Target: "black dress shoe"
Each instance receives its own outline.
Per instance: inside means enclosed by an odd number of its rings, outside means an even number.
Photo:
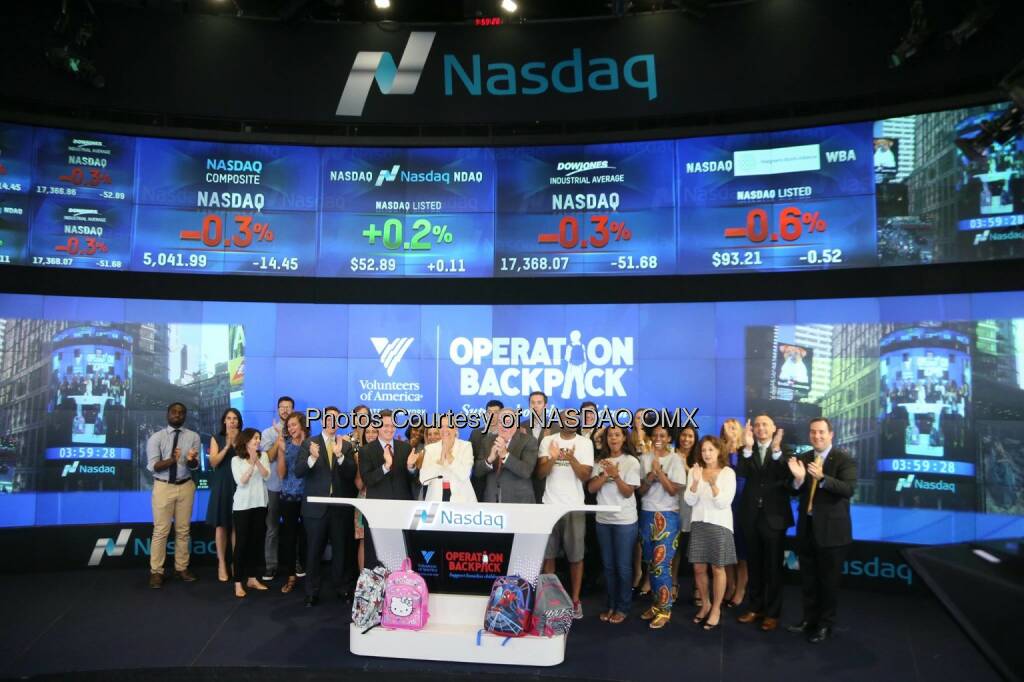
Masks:
[[[801,621],[800,623],[786,626],[786,630],[791,633],[798,634],[803,634],[808,633],[815,629],[808,621]]]
[[[316,605],[319,599],[315,596],[307,596],[304,601],[304,605],[306,608],[310,608]]]
[[[808,641],[810,643],[815,644],[823,642],[831,636],[831,628],[827,627],[822,627],[814,630],[809,634]]]

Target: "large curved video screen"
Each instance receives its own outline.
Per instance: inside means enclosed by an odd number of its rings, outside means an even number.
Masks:
[[[607,275],[666,275],[807,270],[980,260],[1024,256],[1024,135],[1000,128],[1006,104],[796,130],[685,139],[587,145],[480,148],[326,148],[240,144],[134,137],[0,124],[0,264],[90,269],[331,277],[511,277]]]
[[[825,415],[835,424],[835,442],[856,456],[860,478],[853,509],[856,538],[916,544],[1024,535],[1024,292],[795,301],[610,305],[442,306],[205,302],[0,295],[0,527],[151,521],[151,476],[144,467],[146,437],[165,424],[165,407],[174,400],[189,406],[189,426],[200,433],[205,447],[227,406],[240,408],[247,426],[269,427],[279,394],[293,396],[299,409],[368,404],[372,409],[401,408],[419,415],[448,411],[477,416],[492,397],[527,411],[529,393],[543,390],[556,408],[593,400],[601,410],[652,408],[693,413],[702,433],[716,433],[725,418],[772,414],[797,452],[807,448],[808,420]],[[208,462],[203,458],[196,518],[204,519]]]

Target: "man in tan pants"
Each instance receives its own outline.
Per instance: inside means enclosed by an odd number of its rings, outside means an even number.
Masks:
[[[167,411],[168,426],[153,434],[146,443],[147,467],[153,475],[152,501],[154,528],[151,543],[151,570],[149,584],[151,588],[160,588],[164,580],[164,565],[166,558],[167,540],[173,520],[176,530],[174,552],[175,572],[185,582],[193,582],[198,578],[188,570],[190,555],[190,526],[195,488],[190,472],[198,468],[200,443],[198,434],[184,427],[187,410],[183,403],[170,404]]]

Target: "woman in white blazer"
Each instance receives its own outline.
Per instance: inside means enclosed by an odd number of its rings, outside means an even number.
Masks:
[[[425,501],[448,501],[460,503],[473,503],[477,501],[476,495],[471,482],[471,474],[474,462],[473,450],[469,441],[458,439],[458,432],[448,418],[443,421],[440,428],[442,440],[430,444],[425,447],[420,474],[420,482],[427,487]]]

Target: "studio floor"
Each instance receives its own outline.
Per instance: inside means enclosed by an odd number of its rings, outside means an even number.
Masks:
[[[198,568],[200,581],[189,585],[173,579],[160,590],[148,589],[146,571],[122,570],[62,572],[4,576],[0,583],[0,678],[99,680],[146,679],[150,682],[169,680],[359,680],[363,679],[408,681],[462,677],[479,679],[668,680],[851,680],[864,681],[999,680],[999,676],[934,597],[926,594],[898,595],[844,591],[840,601],[840,625],[834,638],[816,647],[781,629],[769,634],[736,623],[730,610],[722,626],[709,633],[690,623],[693,607],[678,606],[673,623],[654,633],[639,618],[639,603],[629,621],[616,627],[597,620],[604,598],[595,594],[584,600],[585,619],[576,623],[568,640],[565,663],[557,667],[490,666],[357,657],[349,653],[348,610],[329,588],[317,608],[304,609],[301,588],[286,596],[275,589],[236,600],[229,585],[217,582],[213,568]],[[799,594],[795,587],[787,587],[785,622],[798,619]]]

